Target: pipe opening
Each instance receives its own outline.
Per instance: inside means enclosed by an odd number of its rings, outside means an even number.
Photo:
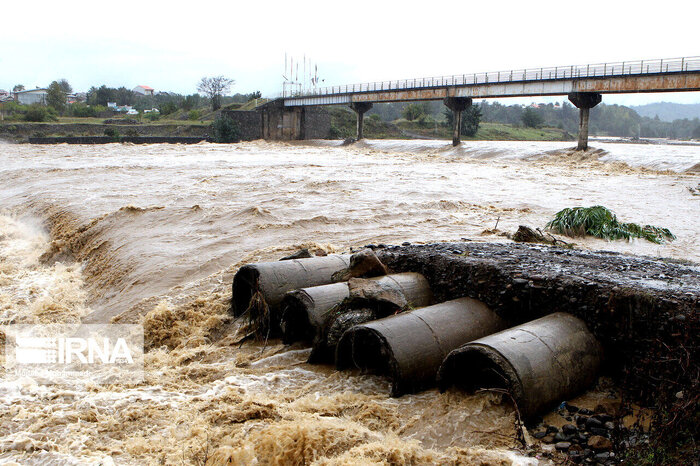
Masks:
[[[359,327],[347,332],[342,338],[338,344],[336,364],[338,369],[353,368],[361,369],[363,373],[379,375],[393,375],[393,356],[386,342],[381,335],[374,331],[366,328]]]
[[[440,389],[444,390],[451,386],[455,386],[465,391],[472,392],[482,389],[499,389],[509,391],[517,401],[522,398],[522,385],[516,373],[508,361],[496,352],[487,348],[476,346],[470,346],[465,348],[461,348],[450,354],[440,370],[439,380]]]
[[[283,300],[282,304],[281,327],[284,344],[290,344],[299,341],[312,341],[315,335],[315,330],[310,322],[307,310],[311,305],[308,301],[308,296],[299,291],[295,291],[287,294]]]
[[[233,312],[235,316],[239,316],[247,310],[253,297],[259,290],[259,286],[258,282],[259,276],[259,271],[254,267],[245,265],[234,275],[232,290]]]

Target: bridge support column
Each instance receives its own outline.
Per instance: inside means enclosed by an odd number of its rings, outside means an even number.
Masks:
[[[588,128],[590,108],[594,107],[601,102],[602,98],[601,94],[593,92],[576,92],[568,94],[568,98],[580,111],[579,135],[578,140],[577,150],[587,151],[588,147]]]
[[[472,105],[472,99],[467,97],[447,97],[444,99],[444,103],[453,113],[453,146],[458,146],[461,141],[461,131],[462,113],[464,110]]]
[[[367,102],[355,102],[350,104],[351,109],[356,112],[357,116],[357,135],[356,139],[359,140],[363,139],[363,122],[364,114],[372,108],[374,104]]]

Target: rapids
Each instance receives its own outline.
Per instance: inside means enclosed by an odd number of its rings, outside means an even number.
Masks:
[[[593,143],[597,150],[582,158],[567,151],[572,143],[466,142],[456,150],[440,141],[366,141],[347,147],[336,142],[272,143],[259,141],[230,145],[166,145],[40,146],[0,144],[0,323],[105,322],[143,323],[146,337],[146,382],[137,386],[39,385],[28,379],[17,379],[4,369],[0,387],[0,461],[36,464],[150,464],[154,463],[263,464],[360,464],[390,462],[422,464],[530,464],[536,460],[515,452],[514,411],[494,393],[427,392],[391,399],[387,379],[304,364],[307,348],[241,341],[240,325],[228,316],[231,279],[238,267],[252,261],[275,260],[302,247],[332,253],[371,243],[429,242],[446,240],[507,241],[502,232],[514,232],[520,224],[541,228],[563,206],[603,204],[624,220],[666,226],[678,237],[673,243],[613,242],[586,238],[564,239],[581,247],[700,261],[700,197],[693,193],[699,183],[700,147]]]

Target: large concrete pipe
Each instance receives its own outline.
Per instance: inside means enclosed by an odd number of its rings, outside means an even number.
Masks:
[[[328,284],[333,282],[333,275],[349,267],[351,255],[330,255],[320,257],[251,264],[246,265],[240,268],[234,277],[232,287],[232,308],[235,316],[239,316],[247,311],[251,312],[249,318],[259,326],[258,331],[276,330],[279,326],[280,312],[280,305],[284,296],[288,291],[301,288]]]
[[[469,298],[461,298],[407,312],[352,327],[344,333],[336,349],[336,365],[338,369],[353,367],[391,376],[392,382],[392,397],[434,386],[438,369],[446,356],[454,349],[465,343],[499,331],[507,327],[506,322],[479,301]]]
[[[509,389],[523,418],[529,418],[541,411],[584,390],[594,382],[601,362],[602,349],[595,337],[591,334],[582,320],[565,313],[555,313],[528,323],[470,342],[451,352],[440,367],[437,380],[441,390],[453,385],[469,390],[484,388]]]
[[[281,326],[285,343],[291,343],[301,340],[312,341],[316,340],[333,311],[339,311],[338,306],[346,300],[353,300],[353,309],[367,305],[378,309],[380,315],[385,315],[395,311],[400,307],[408,305],[415,307],[431,304],[432,295],[428,282],[420,273],[404,273],[387,275],[366,279],[351,279],[347,282],[336,283],[291,291],[286,294],[281,305],[282,309]],[[374,285],[371,290],[367,291],[367,283]]]
[[[282,305],[282,326],[285,342],[301,340],[313,341],[313,348],[309,362],[332,362],[335,356],[335,346],[346,329],[352,326],[392,314],[409,308],[429,305],[433,299],[428,281],[421,274],[409,272],[365,279],[352,278],[347,282],[303,289],[290,292],[286,295]]]

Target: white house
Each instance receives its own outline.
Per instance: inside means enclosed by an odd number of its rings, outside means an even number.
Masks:
[[[15,99],[19,104],[29,105],[37,103],[42,104],[46,104],[47,88],[38,88],[35,89],[20,91],[14,93]]]
[[[135,93],[146,96],[153,96],[154,94],[154,89],[148,86],[143,85],[139,85],[134,88],[133,91]]]

